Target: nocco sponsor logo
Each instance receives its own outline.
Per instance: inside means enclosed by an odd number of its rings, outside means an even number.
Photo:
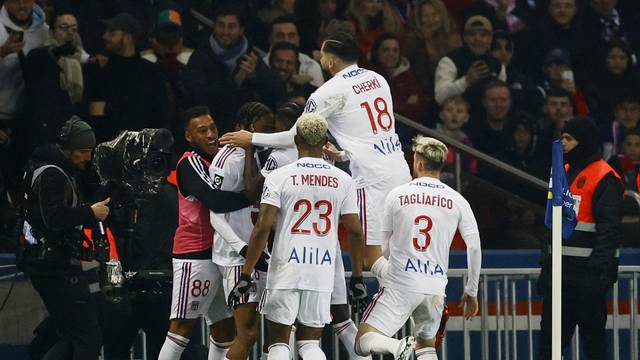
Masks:
[[[343,79],[347,79],[365,72],[366,70],[362,68],[358,68],[353,70],[352,70],[343,74],[342,75]]]

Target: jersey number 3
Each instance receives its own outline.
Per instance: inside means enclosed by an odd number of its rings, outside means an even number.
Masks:
[[[415,249],[421,252],[426,251],[429,246],[431,242],[431,236],[429,232],[432,229],[433,223],[431,218],[425,215],[420,215],[415,218],[414,223],[418,228],[418,232],[423,236],[413,237],[413,245]],[[420,242],[420,237],[424,237],[424,243]]]
[[[376,113],[375,117],[371,106],[368,102],[363,102],[359,105],[366,110],[369,119],[373,134],[378,134],[378,126],[385,132],[389,131],[393,125],[393,118],[389,111],[388,106],[384,98],[378,96],[373,102],[373,107]]]
[[[332,210],[332,204],[326,200],[320,200],[313,204],[307,199],[302,199],[295,202],[293,210],[296,212],[300,212],[302,213],[291,229],[291,233],[296,234],[310,234],[312,230],[300,228],[302,224],[311,213],[312,209],[321,210],[319,214],[319,219],[322,223],[322,227],[320,226],[320,222],[312,222],[312,228],[315,234],[319,236],[324,236],[328,234],[331,228],[331,221],[330,217]]]

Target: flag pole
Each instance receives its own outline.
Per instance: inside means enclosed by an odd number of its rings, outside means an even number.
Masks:
[[[562,356],[561,326],[562,322],[562,271],[562,206],[554,205],[552,209],[552,216],[553,220],[552,224],[552,360],[561,360]]]

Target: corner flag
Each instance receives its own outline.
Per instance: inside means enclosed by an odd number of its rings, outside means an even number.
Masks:
[[[544,224],[551,229],[553,221],[552,210],[552,206],[562,206],[562,238],[566,239],[572,234],[577,222],[574,206],[575,202],[570,191],[563,162],[563,149],[560,140],[555,140],[552,145],[552,162],[548,196]]]

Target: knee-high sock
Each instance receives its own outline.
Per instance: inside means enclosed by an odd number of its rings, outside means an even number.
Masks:
[[[355,340],[357,333],[357,328],[354,322],[350,319],[333,325],[334,330],[339,339],[343,344],[348,352],[350,360],[371,360],[371,356],[362,357],[355,353]]]
[[[210,335],[209,339],[209,343],[208,360],[222,360],[226,359],[226,355],[229,349],[233,342],[222,342],[224,343],[216,342]]]
[[[189,343],[189,339],[174,333],[168,332],[167,336],[158,356],[158,360],[179,360],[184,350]]]
[[[319,340],[304,340],[300,341],[296,341],[296,348],[299,355],[303,360],[326,360],[326,356],[322,350],[319,346]]]
[[[432,347],[425,347],[427,348],[422,348],[415,351],[416,356],[417,360],[438,360],[436,349]]]
[[[357,345],[358,349],[358,353],[364,355],[368,355],[372,353],[379,354],[394,354],[398,348],[400,343],[400,340],[388,337],[376,332],[368,332],[361,336]]]
[[[268,359],[271,360],[289,360],[290,354],[290,349],[288,344],[280,343],[276,343],[272,345],[271,345],[268,350]]]
[[[289,341],[288,345],[290,350],[293,349],[295,349],[295,345],[296,341],[295,340],[296,326],[292,324],[290,334]],[[290,351],[290,358],[291,360],[295,360],[294,358],[295,354],[293,351]]]
[[[260,360],[268,360],[268,353],[264,352],[263,352],[260,358]]]

